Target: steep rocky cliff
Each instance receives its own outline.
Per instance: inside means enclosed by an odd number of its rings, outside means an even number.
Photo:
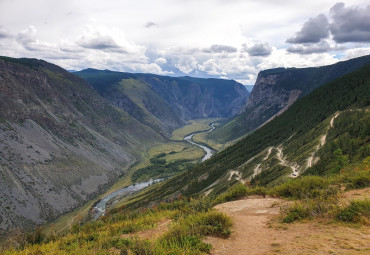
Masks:
[[[214,79],[206,79],[187,77],[173,77],[145,74],[135,74],[87,69],[75,73],[90,83],[99,93],[113,104],[128,112],[132,116],[143,123],[150,126],[155,130],[167,137],[172,130],[185,124],[187,120],[201,118],[214,117],[229,118],[239,113],[245,104],[249,93],[242,85],[232,80]]]
[[[151,143],[163,141],[161,136],[123,111],[111,105],[97,93],[82,79],[56,66],[43,61],[32,59],[16,59],[1,57],[0,64],[0,234],[6,232],[9,228],[31,226],[51,220],[96,196],[116,180],[136,158],[135,152],[142,150]]]
[[[370,55],[337,63],[332,65],[312,68],[278,68],[263,71],[259,73],[255,86],[249,96],[244,112],[232,119],[222,127],[210,134],[210,138],[224,142],[232,140],[240,137],[254,130],[274,117],[281,114],[299,98],[308,94],[315,89],[326,83],[357,69],[370,62]]]

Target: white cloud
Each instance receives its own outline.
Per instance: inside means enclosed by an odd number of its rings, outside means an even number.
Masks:
[[[188,74],[194,70],[197,66],[198,63],[194,56],[188,56],[184,55],[186,56],[181,56],[176,62],[174,66],[182,72],[186,74]]]
[[[243,47],[246,52],[251,56],[266,56],[270,55],[272,51],[272,47],[267,43],[256,43],[248,47],[246,44],[243,44]]]
[[[336,0],[327,0],[295,1],[291,0],[267,1],[257,1],[171,0],[151,1],[147,0],[127,1],[106,0],[102,2],[98,0],[69,0],[59,1],[41,0],[26,1],[20,0],[2,0],[0,6],[0,54],[16,57],[37,57],[56,63],[67,69],[79,69],[91,67],[121,71],[182,75],[186,74],[204,77],[227,77],[241,81],[246,84],[252,84],[259,70],[272,67],[315,66],[333,63],[348,56],[364,55],[370,43],[344,43],[344,48],[338,48],[331,37],[327,38],[324,29],[317,35],[312,27],[315,24],[326,24],[320,15],[322,13],[328,18],[329,24],[335,23],[337,27],[331,27],[332,33],[336,28],[343,32],[336,35],[348,36],[344,27],[348,20],[336,21],[330,18],[330,8],[335,5]],[[351,16],[352,11],[357,10],[361,17],[367,17],[365,9],[368,4],[366,0],[351,0],[351,6],[345,7],[341,5],[335,10],[335,17],[342,13],[347,17]],[[286,51],[290,46],[285,39],[293,37],[297,40],[296,47],[288,49],[301,54],[293,54]],[[303,42],[311,36],[321,40],[310,45]],[[350,24],[366,30],[367,22],[356,26],[358,19]]]
[[[165,58],[161,57],[160,57],[156,59],[155,62],[156,63],[160,65],[168,63],[167,62],[167,60]]]
[[[365,48],[360,48],[350,49],[345,52],[346,57],[344,58],[349,59],[359,57],[367,55],[369,55],[370,51],[370,47],[363,47]]]

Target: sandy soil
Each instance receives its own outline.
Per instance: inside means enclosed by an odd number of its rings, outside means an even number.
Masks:
[[[325,220],[321,221],[310,221],[291,224],[286,224],[280,223],[279,216],[281,206],[287,203],[286,201],[273,198],[254,197],[226,203],[218,205],[215,208],[225,213],[231,217],[234,223],[233,232],[230,238],[226,239],[212,237],[208,237],[203,241],[212,244],[213,248],[211,254],[216,255],[233,254],[231,255],[277,254],[370,254],[370,228],[367,226],[360,226],[353,227],[343,224],[331,223]],[[370,189],[366,189],[359,191],[352,191],[345,194],[345,199],[350,199],[354,197],[369,197]]]

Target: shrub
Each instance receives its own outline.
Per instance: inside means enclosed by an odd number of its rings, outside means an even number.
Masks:
[[[215,199],[214,204],[217,204],[230,201],[236,200],[247,195],[248,191],[248,188],[243,184],[239,183],[239,184],[234,185],[231,187],[225,192],[220,195]]]
[[[363,199],[365,200],[361,200],[351,201],[351,202],[349,206],[340,210],[337,216],[338,219],[342,221],[349,222],[368,222],[370,218],[370,199]]]
[[[35,231],[26,235],[26,242],[30,244],[40,244],[44,241],[46,237],[41,227],[37,227]]]
[[[285,223],[289,223],[293,222],[297,220],[318,218],[319,217],[324,217],[326,216],[331,217],[337,212],[338,208],[338,200],[337,196],[333,196],[328,198],[318,197],[314,199],[308,199],[300,201],[296,201],[296,202],[292,204],[282,208],[282,211],[284,215],[283,222]]]
[[[285,212],[285,217],[283,218],[283,222],[286,223],[291,223],[297,220],[299,220],[307,218],[309,215],[309,211],[307,207],[305,206],[300,202],[295,202],[294,204],[283,209],[284,214]]]
[[[332,185],[328,178],[321,177],[317,176],[307,176],[297,179],[290,180],[280,185],[276,186],[270,190],[270,194],[283,197],[298,199],[303,199],[321,197],[328,197],[337,194],[339,190],[339,186],[336,185]]]

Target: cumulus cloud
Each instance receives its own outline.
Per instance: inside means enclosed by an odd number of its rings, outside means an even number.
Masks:
[[[88,36],[90,37],[83,36],[78,42],[79,46],[83,47],[84,48],[95,49],[99,50],[112,49],[116,49],[120,48],[114,40],[113,38],[107,35],[102,35],[97,32],[95,34]]]
[[[344,50],[346,48],[343,46],[333,45],[333,46],[328,43],[328,41],[322,41],[316,44],[296,45],[291,46],[286,50],[291,53],[303,54],[322,53],[332,51]]]
[[[245,43],[243,46],[245,51],[251,56],[266,56],[270,55],[272,51],[272,47],[267,43],[257,43],[253,45],[248,47]]]
[[[37,29],[33,26],[29,26],[27,29],[23,30],[19,33],[18,34],[16,38],[18,43],[22,45],[24,48],[30,51],[47,51],[54,52],[58,50],[57,46],[54,44],[46,42],[39,41],[36,37]]]
[[[232,53],[237,52],[237,48],[230,46],[226,45],[222,45],[214,44],[215,45],[210,45],[212,46],[203,50],[203,51],[207,53]]]
[[[288,52],[293,53],[303,54],[322,53],[331,50],[330,44],[325,41],[324,41],[317,44],[313,44],[305,46],[306,45],[296,45],[290,46],[287,50]]]
[[[317,43],[322,39],[327,38],[329,35],[329,23],[325,15],[324,14],[320,14],[316,17],[314,18],[310,18],[307,22],[306,21],[300,31],[296,33],[296,36],[288,39],[285,41],[288,43],[298,44],[301,43]]]
[[[336,3],[330,10],[330,14],[333,21],[330,25],[330,30],[333,36],[333,38],[337,43],[356,42],[370,42],[370,5],[364,8],[349,7],[345,7],[345,3]]]
[[[181,56],[179,60],[175,65],[175,67],[185,74],[189,74],[191,72],[196,68],[198,63],[196,59],[192,56]]]
[[[334,46],[330,46],[325,39],[331,37],[330,41],[339,44],[353,42],[359,42],[366,43],[370,42],[370,5],[363,8],[357,7],[345,7],[345,3],[336,3],[330,10],[329,17],[330,23],[325,15],[321,14],[314,18],[310,18],[303,26],[301,30],[297,32],[295,37],[286,40],[287,43],[295,44],[286,50],[291,53],[306,54],[328,52],[328,51],[344,49],[346,47]]]
[[[75,43],[79,46],[86,49],[94,50],[98,50],[106,52],[115,52],[123,54],[131,54],[144,55],[146,48],[131,41],[127,39],[124,33],[120,29],[116,28],[112,28],[104,26],[99,26],[89,25],[84,27],[84,31],[82,35]]]
[[[155,63],[160,65],[168,63],[167,62],[167,60],[165,58],[161,57],[158,58],[154,61]]]

